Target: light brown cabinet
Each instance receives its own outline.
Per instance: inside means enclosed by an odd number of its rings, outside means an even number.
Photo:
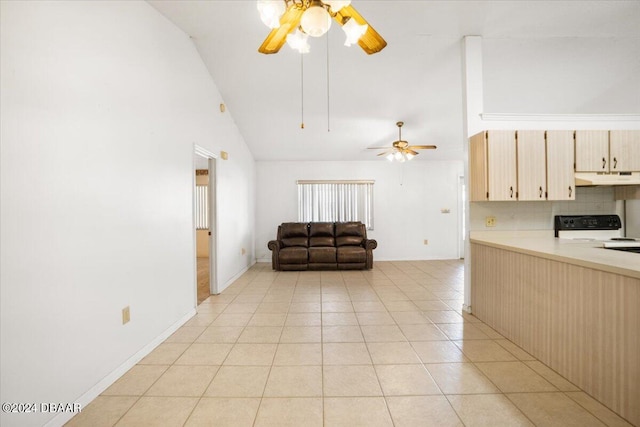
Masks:
[[[575,138],[576,172],[609,172],[609,131],[575,131]]]
[[[517,200],[517,182],[516,149],[515,131],[486,131],[472,137],[470,141],[470,200],[475,201],[498,201]]]
[[[610,131],[576,131],[575,146],[577,172],[623,172],[640,171],[640,131],[626,130],[614,130]]]
[[[470,201],[514,201],[575,200],[574,155],[574,131],[554,131],[526,130],[524,131],[487,131],[473,136],[470,140]]]
[[[574,148],[574,131],[569,131],[557,130],[557,131],[546,131],[546,146],[547,200],[575,200]]]
[[[611,130],[609,136],[610,172],[619,172],[640,171],[640,131],[618,130]]]
[[[517,156],[518,200],[527,201],[532,201],[547,200],[547,194],[546,159],[545,138],[545,131],[534,130],[532,131],[518,131],[516,136]]]

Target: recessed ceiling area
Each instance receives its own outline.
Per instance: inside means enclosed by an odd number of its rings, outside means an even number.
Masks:
[[[344,47],[344,33],[335,25],[321,38],[310,40],[311,52],[302,56],[285,45],[278,54],[264,55],[256,51],[270,30],[261,21],[254,1],[149,1],[148,2],[190,36],[214,80],[239,129],[256,160],[376,160],[376,152],[367,147],[390,145],[397,137],[396,121],[404,120],[403,137],[414,145],[437,145],[438,149],[422,153],[416,160],[450,160],[463,158],[462,38],[466,35],[480,35],[483,39],[485,99],[485,111],[493,113],[551,113],[555,114],[640,113],[640,1],[352,1],[353,5],[387,41],[387,47],[377,54],[367,55],[356,46]]]

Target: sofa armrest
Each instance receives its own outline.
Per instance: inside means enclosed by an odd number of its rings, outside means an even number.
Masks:
[[[366,255],[365,268],[369,270],[373,268],[373,251],[377,246],[377,241],[373,239],[365,239],[363,243],[363,245],[366,251]]]
[[[377,248],[377,241],[373,239],[366,239],[363,244],[365,249],[368,250],[372,250]]]
[[[268,242],[268,247],[272,252],[272,269],[276,271],[280,269],[279,260],[279,249],[281,248],[281,244],[280,241],[276,240],[272,240]]]
[[[276,240],[272,240],[268,242],[268,246],[269,250],[278,252],[280,248],[280,241]]]

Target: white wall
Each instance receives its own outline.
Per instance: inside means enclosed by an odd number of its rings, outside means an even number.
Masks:
[[[482,43],[483,56],[484,104],[484,113],[600,114],[609,113],[640,113],[640,45],[637,38],[541,37],[533,39],[484,39]]]
[[[374,252],[374,260],[458,259],[459,211],[459,177],[462,173],[462,161],[422,161],[416,160],[402,164],[380,160],[376,161],[338,162],[289,162],[257,161],[257,180],[256,258],[267,261],[271,259],[271,253],[267,247],[268,240],[275,239],[278,225],[284,222],[297,221],[297,196],[296,179],[374,179],[374,230],[368,232],[368,237],[378,240],[378,247]],[[441,213],[441,209],[451,209],[449,214]],[[429,245],[422,244],[424,239],[429,239]]]
[[[1,400],[12,402],[85,402],[101,390],[115,374],[193,312],[195,297],[194,237],[192,219],[193,152],[195,143],[214,152],[224,149],[230,153],[229,161],[218,161],[220,247],[235,251],[221,254],[218,280],[222,285],[251,264],[254,220],[255,164],[229,114],[219,112],[220,94],[188,37],[145,2],[22,2],[1,2],[1,276]],[[1,415],[0,425],[37,426],[51,420],[52,414]],[[131,306],[131,323],[121,326],[121,308]],[[248,255],[240,256],[240,247],[248,248]]]

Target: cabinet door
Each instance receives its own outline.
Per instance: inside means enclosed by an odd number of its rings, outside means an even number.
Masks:
[[[524,200],[535,201],[546,200],[547,187],[546,172],[545,131],[518,131],[516,136],[517,142],[517,168],[518,200]]]
[[[611,172],[615,172],[640,171],[640,131],[618,130],[612,130],[610,133],[610,168]]]
[[[547,182],[548,200],[575,200],[574,148],[574,142],[573,131],[547,131],[546,136],[547,166]]]
[[[516,148],[515,131],[487,131],[488,184],[489,200],[496,201],[517,200]]]
[[[471,136],[469,150],[469,175],[470,197],[470,201],[487,201],[487,163],[486,136],[485,132]]]
[[[576,161],[576,172],[609,172],[609,131],[576,131],[575,145]]]

